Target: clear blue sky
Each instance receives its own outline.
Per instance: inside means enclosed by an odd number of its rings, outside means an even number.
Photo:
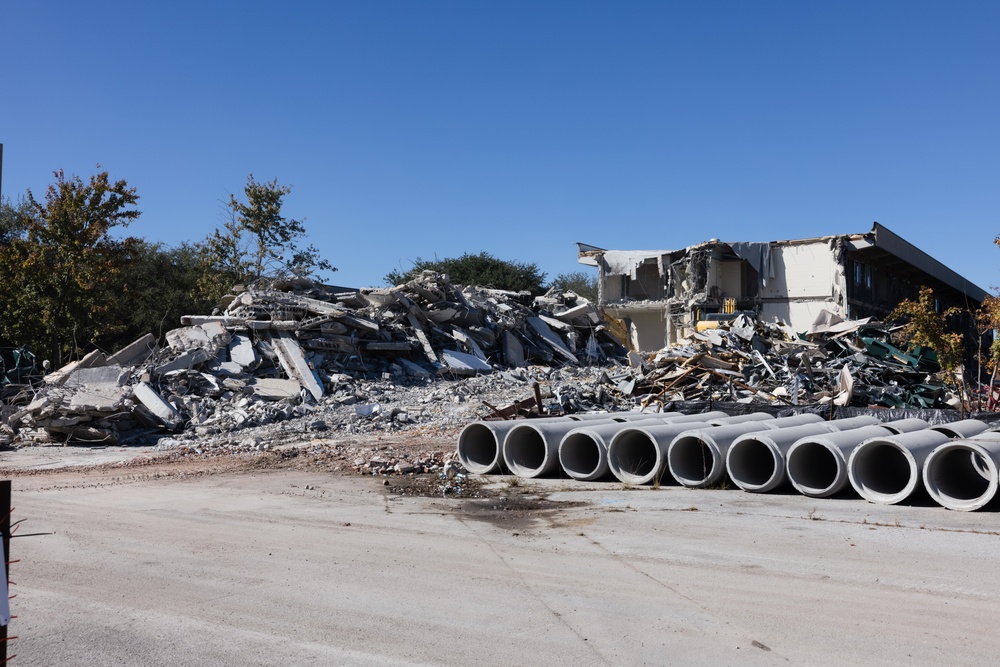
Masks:
[[[386,272],[425,259],[486,250],[503,259],[535,262],[550,276],[589,268],[576,264],[576,241],[617,249],[677,248],[705,240],[772,240],[868,231],[875,219],[985,288],[1000,284],[1000,167],[1000,2],[484,2],[462,1],[354,2],[91,2],[38,0],[0,4],[0,143],[4,144],[3,193],[12,198],[30,188],[40,198],[57,168],[87,178],[99,165],[138,188],[142,216],[128,232],[170,245],[201,239],[221,222],[221,203],[244,185],[248,173],[294,186],[284,211],[306,221],[310,239],[340,271],[327,279],[349,286],[380,285]]]

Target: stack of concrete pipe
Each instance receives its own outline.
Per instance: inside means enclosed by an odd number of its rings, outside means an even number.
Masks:
[[[727,425],[747,424],[745,428],[765,428],[759,424],[765,421],[773,421],[773,417],[765,413],[753,413],[745,415],[729,416],[722,413],[706,413],[695,415],[689,415],[684,420],[676,419],[660,424],[630,424],[628,428],[622,429],[608,443],[608,457],[609,467],[613,475],[622,482],[632,484],[646,484],[671,479],[667,470],[667,448],[671,441],[682,433]]]
[[[871,502],[886,504],[896,504],[905,500],[921,487],[925,460],[932,451],[956,438],[971,437],[984,431],[989,427],[979,420],[963,420],[958,422],[931,427],[925,430],[887,436],[879,436],[863,441],[852,451],[848,460],[848,473],[852,485],[861,496]]]
[[[793,487],[804,495],[812,497],[829,497],[843,490],[849,483],[847,460],[851,453],[860,443],[872,438],[928,429],[930,424],[920,419],[904,419],[853,429],[804,437],[791,444],[786,453],[786,473]]]
[[[982,508],[996,497],[1000,484],[1000,433],[987,431],[988,425],[978,420],[964,420],[932,427],[919,418],[883,422],[870,416],[826,421],[814,413],[776,419],[764,412],[730,416],[718,411],[689,415],[674,413],[600,413],[513,421],[475,422],[463,428],[458,441],[458,458],[472,473],[485,474],[508,471],[525,479],[562,473],[573,479],[589,481],[613,477],[625,483],[641,485],[675,480],[684,486],[705,488],[719,484],[728,476],[738,488],[751,492],[770,492],[787,483],[807,497],[829,497],[851,486],[861,497],[874,503],[901,503],[923,487],[933,499],[945,508],[968,511]]]
[[[944,508],[961,511],[972,511],[984,507],[996,497],[1000,475],[1000,432],[981,432],[969,438],[956,439],[938,446],[930,452],[924,462],[922,479],[929,495]]]

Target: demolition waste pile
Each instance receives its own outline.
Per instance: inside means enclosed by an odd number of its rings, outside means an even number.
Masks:
[[[393,433],[458,438],[456,457],[470,473],[507,473],[526,478],[557,475],[587,481],[613,478],[627,484],[678,483],[694,487],[736,486],[750,492],[767,492],[788,484],[813,498],[830,496],[851,488],[872,502],[899,503],[923,488],[944,507],[979,510],[995,497],[1000,466],[1000,434],[992,430],[1000,415],[965,413],[960,392],[939,379],[936,359],[929,349],[900,350],[880,322],[842,320],[828,313],[803,333],[738,314],[694,335],[687,343],[644,356],[626,349],[627,328],[576,293],[553,290],[542,296],[451,283],[446,276],[429,271],[398,287],[338,293],[305,279],[278,281],[237,290],[211,315],[189,315],[160,341],[152,333],[113,353],[96,350],[58,370],[39,376],[30,351],[5,352],[0,409],[0,445],[11,447],[46,444],[156,445],[158,449],[200,453],[264,451],[277,445],[313,439]],[[357,461],[354,467],[374,474],[428,472],[447,462]]]

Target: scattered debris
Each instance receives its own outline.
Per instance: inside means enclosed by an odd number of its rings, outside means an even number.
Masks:
[[[632,355],[632,366],[609,374],[608,384],[622,394],[638,397],[643,406],[679,401],[708,400],[787,405],[834,404],[839,406],[932,409],[960,408],[963,404],[958,389],[944,384],[934,353],[926,348],[905,352],[890,344],[890,332],[869,319],[847,322],[825,311],[803,339],[779,326],[756,321],[745,314],[734,314],[729,320],[719,319],[714,326],[692,334],[687,344],[668,347],[646,358]]]
[[[216,314],[183,316],[182,326],[166,333],[163,348],[148,334],[110,356],[97,350],[34,383],[11,384],[34,369],[34,360],[26,350],[4,353],[4,386],[0,444],[85,442],[108,444],[154,442],[165,435],[207,437],[308,416],[342,406],[356,406],[337,425],[348,428],[359,420],[379,421],[396,426],[425,423],[428,411],[421,407],[443,391],[454,402],[467,402],[473,394],[456,387],[438,390],[437,383],[453,384],[485,375],[501,376],[494,384],[533,382],[563,367],[578,367],[621,359],[626,350],[609,332],[597,308],[574,293],[555,290],[537,298],[528,293],[452,285],[446,276],[428,271],[411,281],[392,288],[333,294],[305,279],[247,288],[225,300],[224,309]],[[396,387],[418,386],[424,396],[405,407],[382,408],[375,392],[362,389],[371,382]],[[568,394],[558,400],[578,403]]]

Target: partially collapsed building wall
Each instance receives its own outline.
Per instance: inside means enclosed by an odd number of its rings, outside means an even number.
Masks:
[[[633,350],[652,351],[687,340],[691,334],[737,312],[749,312],[764,321],[789,327],[794,332],[805,332],[825,311],[844,318],[885,317],[901,300],[916,298],[921,285],[933,286],[943,308],[957,304],[965,310],[979,305],[987,293],[877,223],[869,233],[797,240],[764,242],[724,242],[713,240],[678,250],[630,251],[610,250],[579,244],[579,262],[599,268],[599,302],[608,314],[626,322]]]

